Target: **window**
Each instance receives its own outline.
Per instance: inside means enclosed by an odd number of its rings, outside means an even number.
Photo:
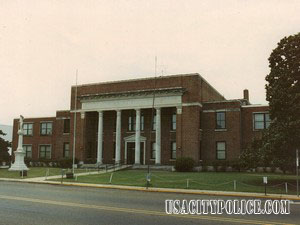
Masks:
[[[226,159],[226,142],[217,142],[216,145],[216,158],[220,160]]]
[[[41,122],[40,127],[40,134],[43,135],[51,135],[52,133],[52,122]]]
[[[176,113],[172,114],[172,119],[171,130],[176,130]]]
[[[42,159],[51,159],[51,146],[49,145],[40,145],[39,154],[39,158]]]
[[[270,124],[270,120],[269,113],[254,113],[254,130],[268,129],[266,128],[268,128]]]
[[[226,127],[226,116],[225,112],[216,112],[216,129],[225,129]]]
[[[33,134],[33,123],[24,123],[23,126],[24,135],[28,136],[32,136]]]
[[[136,129],[136,117],[134,116],[129,116],[128,119],[128,130],[131,131],[135,131]],[[144,115],[141,115],[140,118],[140,130],[143,131],[144,129]]]
[[[156,157],[156,142],[152,142],[151,156],[151,159],[155,159]]]
[[[176,159],[176,142],[171,142],[171,159]]]
[[[23,150],[25,153],[25,157],[28,158],[32,158],[32,145],[23,145]]]
[[[152,128],[153,131],[157,130],[156,129],[156,115],[153,115]]]
[[[112,150],[113,154],[112,158],[115,159],[116,155],[116,142],[113,142],[113,149]]]
[[[69,155],[70,151],[70,147],[69,142],[65,142],[63,148],[63,157],[65,158],[69,158],[70,154]]]
[[[64,131],[62,132],[66,133],[70,133],[70,119],[64,119]]]

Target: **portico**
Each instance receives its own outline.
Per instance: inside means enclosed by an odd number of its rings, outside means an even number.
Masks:
[[[147,137],[141,136],[142,129],[141,124],[144,126],[141,119],[145,119],[142,116],[142,112],[153,107],[155,111],[155,121],[153,121],[155,130],[155,164],[160,165],[161,163],[161,109],[169,107],[182,107],[182,95],[185,89],[181,88],[164,88],[155,90],[155,97],[153,102],[153,96],[154,90],[140,90],[125,92],[84,95],[80,96],[81,108],[81,112],[92,112],[96,111],[98,113],[97,146],[97,164],[103,164],[103,152],[105,144],[103,146],[103,136],[105,132],[103,124],[106,119],[104,115],[106,111],[115,111],[115,136],[110,138],[114,138],[115,147],[114,160],[115,163],[120,163],[122,157],[125,163],[128,163],[128,147],[129,143],[134,143],[134,164],[137,165],[146,163],[146,152],[152,149],[147,149],[146,138]],[[135,120],[134,119],[135,125],[134,130],[132,135],[126,137],[122,137],[124,128],[124,124],[122,114],[124,110],[134,110]],[[122,144],[122,139],[125,143],[125,146],[121,150]],[[141,150],[141,142],[143,148]]]

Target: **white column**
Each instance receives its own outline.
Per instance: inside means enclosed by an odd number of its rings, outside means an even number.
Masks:
[[[117,110],[116,127],[116,147],[115,152],[116,150],[115,158],[115,162],[118,163],[120,162],[121,158],[121,111],[119,110]]]
[[[155,149],[156,147],[155,151],[156,149],[155,162],[157,164],[161,164],[161,110],[160,108],[156,108],[156,144]]]
[[[140,113],[141,115],[140,109],[136,109],[136,129],[135,146],[135,164],[140,164]]]
[[[97,162],[98,164],[102,164],[103,162],[102,163],[103,153],[103,112],[101,111],[98,112],[99,119],[98,122],[98,138],[97,155]]]

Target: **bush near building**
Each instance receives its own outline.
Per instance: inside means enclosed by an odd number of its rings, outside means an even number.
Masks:
[[[195,165],[195,161],[191,158],[187,157],[181,157],[176,159],[175,167],[176,171],[181,172],[191,172],[193,169]]]

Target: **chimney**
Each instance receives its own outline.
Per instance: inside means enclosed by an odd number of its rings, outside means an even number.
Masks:
[[[249,101],[249,93],[248,89],[244,89],[243,94],[243,99],[245,99]]]

